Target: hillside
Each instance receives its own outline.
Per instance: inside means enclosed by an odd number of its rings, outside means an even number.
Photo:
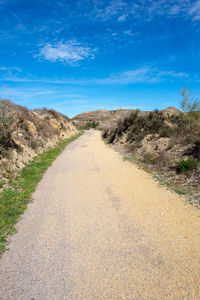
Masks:
[[[124,118],[128,116],[133,112],[136,111],[136,110],[130,109],[106,110],[102,109],[97,109],[99,110],[84,112],[80,114],[79,114],[72,119],[72,121],[77,127],[82,128],[89,128],[92,123],[95,122],[98,126],[99,129],[104,129],[110,125],[116,123],[119,119]],[[161,111],[163,112],[163,113],[168,115],[173,114],[179,114],[180,112],[177,108],[173,107],[169,107]],[[141,111],[137,110],[138,112],[140,116],[145,116],[149,114],[151,112],[147,111]]]
[[[116,110],[106,110],[100,109],[98,110],[85,112],[80,114],[76,116],[72,119],[73,123],[80,128],[84,128],[88,124],[92,122],[96,122],[99,123],[99,128],[102,129],[108,126],[113,122],[117,121],[119,118],[124,116],[133,111],[131,110],[126,110],[122,109]]]
[[[109,143],[114,145],[117,150],[127,153],[128,159],[137,162],[145,168],[152,172],[156,172],[160,181],[165,182],[168,186],[181,193],[188,193],[193,194],[193,202],[200,205],[200,119],[199,112],[194,112],[185,114],[181,113],[175,108],[169,108],[162,111],[156,111],[147,113],[143,115],[137,111],[133,112],[125,117],[121,117],[118,121],[111,124],[103,131],[103,138]]]
[[[10,101],[4,100],[0,102],[0,175],[0,187],[2,187],[2,182],[6,182],[12,174],[16,173],[25,166],[25,164],[38,154],[48,150],[56,145],[59,141],[70,137],[77,133],[77,130],[68,117],[65,116],[53,110],[41,109],[36,109],[31,111],[24,107],[15,104]]]

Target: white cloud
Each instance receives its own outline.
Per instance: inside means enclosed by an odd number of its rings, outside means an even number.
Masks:
[[[97,78],[79,79],[79,80],[72,78],[48,80],[50,79],[30,79],[26,78],[6,77],[4,79],[0,79],[0,81],[21,82],[30,82],[41,83],[54,84],[69,85],[67,84],[74,85],[88,85],[92,84],[99,85],[99,84],[104,85],[125,84],[144,83],[148,84],[161,82],[168,81],[170,82],[176,80],[192,80],[198,83],[199,79],[199,76],[195,75],[191,78],[188,73],[180,72],[176,72],[172,70],[167,70],[161,71],[157,68],[150,68],[149,66],[145,66],[140,68],[121,72],[119,73],[113,73],[109,75],[102,78]]]
[[[193,20],[200,20],[200,1],[198,0],[191,8],[189,12],[189,13],[193,18]]]
[[[145,21],[149,21],[158,16],[164,16],[168,18],[173,18],[178,16],[187,19],[200,20],[200,0],[192,1],[194,0],[143,0],[137,3],[131,3],[127,0],[116,0],[108,1],[108,5],[102,8],[102,1],[93,0],[94,4],[93,10],[90,16],[96,19],[101,19],[107,21],[117,17],[118,22],[126,21],[128,17],[137,18],[141,18]]]
[[[126,11],[128,10],[128,6],[126,1],[120,0],[112,0],[106,7],[102,8],[100,8],[102,7],[97,5],[99,4],[95,2],[96,4],[92,12],[92,17],[102,19],[105,21],[110,19],[113,17],[118,15],[119,14],[121,14],[122,19],[125,18],[126,16]],[[120,16],[119,15],[118,20],[119,20]],[[124,21],[126,19],[122,20]]]
[[[133,36],[133,34],[132,30],[125,30],[124,33],[126,35]]]
[[[187,78],[190,76],[186,73],[181,72],[167,71],[162,71],[158,73],[158,76],[161,77],[170,77],[174,78],[172,77],[177,78]]]
[[[143,83],[154,83],[169,80],[174,80],[178,78],[184,80],[189,77],[189,75],[185,73],[181,72],[169,71],[160,71],[156,68],[151,68],[147,66],[145,67],[144,67],[119,73],[115,74],[112,74],[106,78],[95,80],[96,83],[103,84],[122,84]]]
[[[135,83],[144,82],[148,80],[149,82],[149,74],[150,70],[148,67],[138,68],[140,69],[131,70],[115,74],[113,74],[110,76],[106,78],[100,80],[100,82],[107,84],[117,84],[115,83],[122,84]]]
[[[126,21],[127,17],[127,15],[122,15],[118,17],[117,21],[120,22]]]
[[[20,68],[16,67],[0,67],[0,71],[15,71],[22,72],[22,70]]]
[[[43,57],[47,60],[54,62],[58,61],[63,62],[70,64],[74,63],[75,62],[83,60],[89,57],[94,58],[94,54],[95,50],[88,47],[81,46],[77,41],[72,40],[65,43],[61,42],[53,45],[49,43],[45,44],[40,50],[40,52],[39,56]]]

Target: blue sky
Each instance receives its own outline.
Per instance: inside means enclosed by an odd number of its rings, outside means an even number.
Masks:
[[[130,1],[124,0],[67,0],[48,0],[44,1],[14,0],[0,0],[0,97],[10,99],[19,104],[24,105],[32,109],[38,107],[51,107],[71,117],[81,112],[95,109],[138,108],[144,110],[150,110],[156,108],[162,109],[168,106],[174,106],[178,107],[181,99],[180,88],[189,88],[193,96],[200,98],[200,0],[159,0],[155,1],[151,0]]]

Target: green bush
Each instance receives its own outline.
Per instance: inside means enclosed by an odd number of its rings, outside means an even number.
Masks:
[[[159,133],[160,137],[165,137],[169,138],[173,136],[174,136],[175,132],[175,129],[173,128],[168,128],[170,127],[166,128],[168,127],[164,128],[161,128],[158,133]]]
[[[99,122],[97,122],[93,120],[94,121],[90,121],[85,124],[84,129],[86,129],[87,130],[92,128],[95,129],[99,126]]]
[[[183,173],[189,170],[192,170],[197,168],[198,166],[198,162],[191,158],[190,158],[186,160],[181,159],[178,163],[177,166],[177,171],[181,173]]]
[[[3,187],[4,183],[4,182],[0,180],[0,189]]]

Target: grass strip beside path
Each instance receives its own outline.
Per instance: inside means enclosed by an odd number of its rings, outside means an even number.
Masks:
[[[9,188],[3,190],[3,191],[0,195],[0,254],[6,250],[6,245],[8,237],[16,232],[15,225],[19,217],[24,211],[27,208],[27,204],[31,201],[32,197],[32,193],[36,190],[37,185],[45,172],[52,163],[65,148],[69,144],[76,139],[82,135],[82,132],[75,136],[65,140],[58,143],[58,145],[54,148],[37,156],[29,163],[24,167],[16,178],[10,180]]]

